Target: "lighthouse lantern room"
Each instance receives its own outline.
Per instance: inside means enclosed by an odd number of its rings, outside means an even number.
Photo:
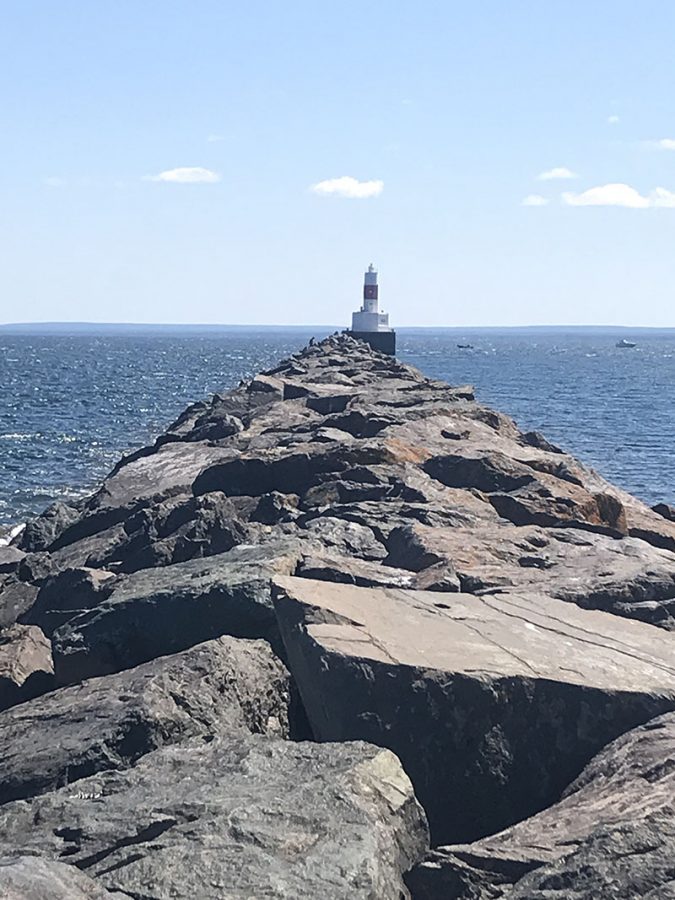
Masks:
[[[363,291],[363,303],[360,309],[352,313],[352,322],[351,335],[365,341],[374,349],[391,355],[395,354],[396,335],[394,330],[389,327],[389,317],[387,313],[380,312],[379,307],[377,272],[371,263],[365,273]]]

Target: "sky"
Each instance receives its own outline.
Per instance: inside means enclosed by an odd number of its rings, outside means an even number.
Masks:
[[[258,0],[116,0],[112,3],[69,0],[0,0],[0,322],[58,321],[345,325],[360,302],[363,271],[372,260],[380,272],[380,298],[394,325],[449,326],[565,324],[674,326],[675,322],[675,5],[669,0],[569,0],[564,4],[523,0],[319,2]]]

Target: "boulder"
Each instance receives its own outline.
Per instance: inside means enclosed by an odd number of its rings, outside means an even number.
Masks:
[[[42,585],[32,606],[19,617],[22,623],[39,625],[44,633],[50,637],[56,628],[74,616],[100,603],[112,593],[116,579],[114,573],[101,569],[83,567],[74,569],[66,569],[48,578]]]
[[[27,523],[19,538],[18,543],[19,548],[28,553],[32,553],[47,550],[78,517],[79,513],[77,508],[60,502],[56,502],[47,508],[41,515]]]
[[[539,590],[586,608],[600,609],[622,616],[639,619],[675,631],[675,556],[635,538],[617,539],[576,529],[542,528],[530,525],[517,527],[501,522],[479,522],[468,526],[429,526],[417,522],[394,528],[388,535],[386,564],[421,573],[431,582],[442,569],[450,576],[444,585],[436,583],[436,589],[457,590],[479,594],[515,589],[520,591]]]
[[[319,740],[367,740],[392,749],[401,759],[426,810],[435,842],[467,841],[492,833],[536,812],[553,802],[600,748],[620,734],[662,712],[675,708],[675,635],[644,624],[589,610],[539,594],[466,595],[351,586],[284,577],[275,579],[275,608],[291,674],[296,680],[314,735]]]
[[[41,630],[36,627],[15,624],[0,631],[0,710],[5,710],[15,705],[31,699],[51,689],[54,685],[52,656],[50,643]]]
[[[7,574],[17,570],[21,561],[25,558],[26,553],[14,546],[6,546],[0,544],[0,574]]]
[[[55,691],[43,697],[0,714],[0,803],[47,792],[104,770],[129,767],[142,756],[165,745],[200,738],[243,732],[289,736],[290,687],[288,673],[264,641],[249,641],[223,637],[196,646],[173,656],[160,657],[136,668]]]
[[[285,899],[323,897],[333,900],[400,900],[409,896],[401,876],[419,860],[428,845],[427,826],[408,779],[395,756],[388,751],[360,743],[321,745],[242,736],[166,747],[145,756],[131,769],[103,772],[43,796],[0,806],[0,845],[5,853],[36,853],[52,859],[65,859],[109,890],[135,897],[197,897],[201,900],[274,897]]]
[[[74,867],[65,863],[33,856],[18,856],[11,858],[0,858],[0,894],[4,900],[112,900],[116,898],[122,900],[130,895],[108,892],[98,883]]]
[[[411,874],[409,880],[416,900],[475,900],[479,898],[503,897],[512,900],[537,900],[555,895],[547,890],[557,890],[559,896],[593,900],[600,897],[665,899],[675,884],[672,862],[675,849],[675,715],[666,714],[625,734],[604,748],[565,791],[562,799],[550,808],[500,833],[468,845],[447,846],[436,849]]]
[[[653,511],[671,522],[675,522],[675,506],[664,503],[659,503],[652,507]]]
[[[39,591],[39,586],[19,580],[15,573],[0,579],[0,630],[15,623],[34,603]]]
[[[293,572],[304,549],[300,543],[275,541],[260,547],[238,547],[228,553],[156,569],[146,569],[128,576],[110,596],[94,608],[72,618],[53,633],[52,640],[56,679],[61,686],[132,667],[160,656],[179,652],[199,643],[227,634],[237,637],[267,639],[277,649],[280,643],[271,599],[270,582],[272,575]]]

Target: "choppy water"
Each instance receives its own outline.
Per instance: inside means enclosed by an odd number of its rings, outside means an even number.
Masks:
[[[216,390],[227,388],[303,346],[316,331],[228,331],[201,332],[45,333],[0,333],[0,525],[25,520],[55,499],[86,494],[124,452],[149,442],[190,402]],[[399,333],[399,356],[431,376],[457,383],[473,383],[481,400],[514,416],[521,427],[539,430],[614,481],[651,503],[661,500],[675,503],[675,331],[637,333],[637,349],[616,349],[616,332],[460,331]],[[459,349],[457,343],[470,343],[474,349]]]

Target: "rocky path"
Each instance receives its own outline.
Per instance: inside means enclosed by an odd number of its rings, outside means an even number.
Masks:
[[[342,335],[310,347],[230,392],[192,406],[151,446],[122,459],[94,495],[76,507],[54,505],[0,553],[0,895],[15,898],[314,898],[514,900],[675,897],[675,740],[675,517],[670,507],[648,509],[536,433],[522,434],[510,419],[477,403],[470,387],[450,387]]]

